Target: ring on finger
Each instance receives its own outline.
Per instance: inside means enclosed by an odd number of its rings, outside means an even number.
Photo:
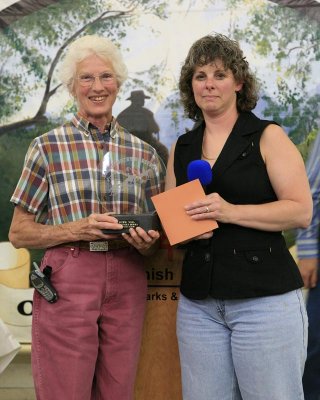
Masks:
[[[210,211],[208,206],[205,208],[206,212],[207,213],[211,212]]]

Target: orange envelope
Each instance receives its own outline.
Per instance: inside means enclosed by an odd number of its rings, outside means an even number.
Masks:
[[[152,197],[151,198],[159,217],[170,244],[171,246],[212,230],[218,228],[218,225],[216,221],[212,219],[202,220],[194,220],[188,215],[186,213],[184,206],[198,200],[206,198],[206,196],[199,179],[197,179],[159,194]]]

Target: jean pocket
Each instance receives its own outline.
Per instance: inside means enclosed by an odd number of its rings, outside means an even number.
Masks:
[[[68,264],[68,262],[73,255],[74,249],[67,247],[61,247],[57,248],[52,248],[47,250],[45,254],[41,263],[40,269],[43,270],[46,266],[50,266],[52,269],[52,274],[54,274],[65,268]]]

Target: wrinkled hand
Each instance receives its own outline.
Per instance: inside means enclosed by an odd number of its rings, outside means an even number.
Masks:
[[[298,261],[298,265],[302,278],[304,282],[304,287],[307,288],[313,288],[316,286],[318,279],[318,259],[316,258],[307,258],[305,259],[301,259]]]
[[[159,232],[154,230],[150,230],[147,232],[140,227],[136,228],[129,228],[129,234],[122,233],[122,237],[130,243],[134,247],[143,255],[152,255],[155,249],[155,245],[160,236]]]
[[[121,230],[123,228],[121,224],[119,224],[117,219],[108,213],[98,214],[93,213],[90,216],[74,222],[70,224],[69,228],[78,240],[82,240],[87,241],[103,239],[112,239],[120,236],[118,232],[117,234],[117,230]],[[114,229],[116,234],[103,234],[102,229]]]

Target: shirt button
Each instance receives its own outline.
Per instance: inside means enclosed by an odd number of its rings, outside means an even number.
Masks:
[[[252,261],[255,263],[259,262],[259,257],[257,256],[252,256]]]
[[[210,253],[205,253],[205,262],[209,262],[211,257],[210,258]]]

